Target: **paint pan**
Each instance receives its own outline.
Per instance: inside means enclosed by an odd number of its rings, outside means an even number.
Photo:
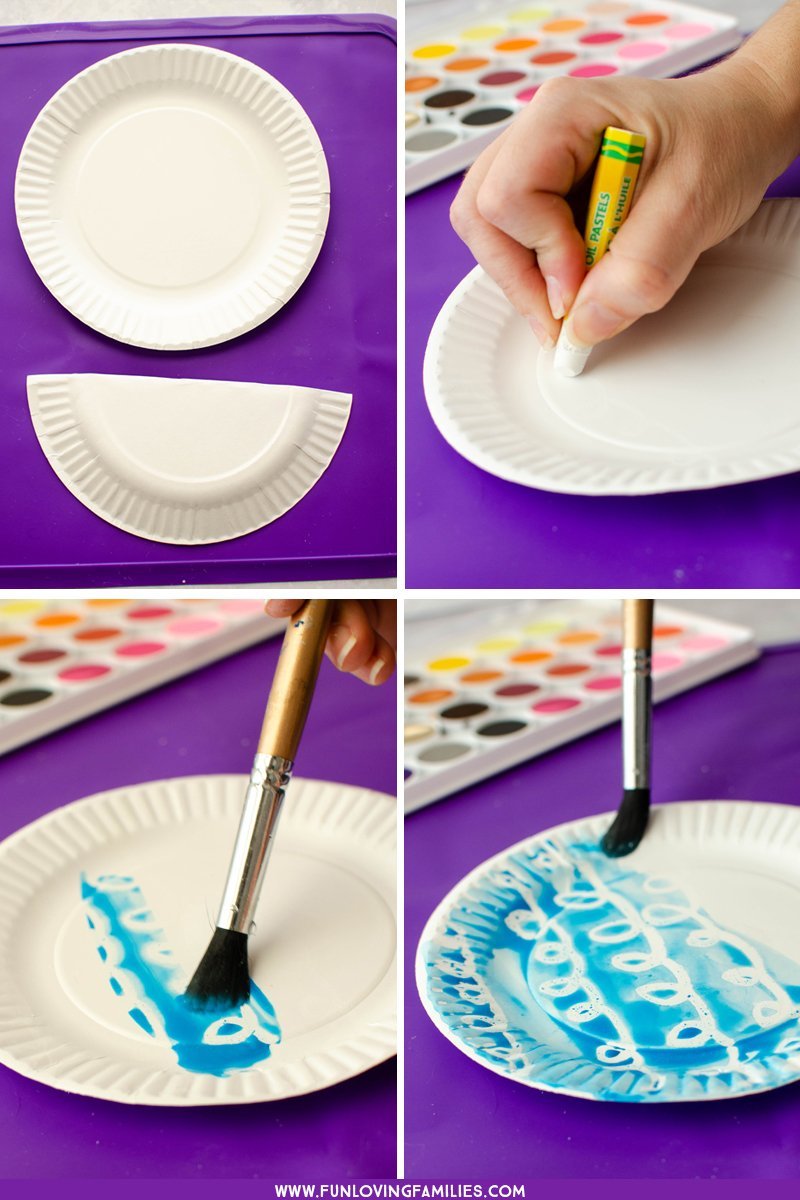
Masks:
[[[133,599],[102,601],[81,599],[72,601],[0,601],[0,754],[81,718],[282,631],[282,623],[264,615],[264,600],[184,600],[159,603]]]
[[[405,809],[411,811],[619,718],[621,711],[621,631],[617,603],[563,602],[502,606],[490,616],[481,611],[462,617],[456,637],[450,620],[418,642],[413,621],[406,628],[407,675],[405,682]],[[659,606],[654,633],[654,693],[657,700],[687,689],[753,659],[758,652],[751,632],[740,627]]]
[[[645,0],[643,4],[589,3],[579,0],[567,7],[495,5],[477,25],[452,10],[447,23],[410,11],[407,27],[406,83],[406,110],[419,116],[427,93],[471,87],[476,92],[474,106],[460,118],[461,136],[423,138],[406,148],[406,190],[408,194],[467,167],[535,95],[537,88],[547,79],[562,75],[587,79],[626,74],[663,78],[680,74],[734,49],[741,39],[736,18],[689,5]]]

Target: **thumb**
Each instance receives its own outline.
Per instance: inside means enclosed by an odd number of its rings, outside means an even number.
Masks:
[[[669,301],[684,281],[706,245],[704,227],[685,205],[676,204],[675,178],[656,176],[651,178],[605,256],[587,273],[565,324],[565,334],[575,345],[592,346],[621,332],[643,315],[659,310]]]

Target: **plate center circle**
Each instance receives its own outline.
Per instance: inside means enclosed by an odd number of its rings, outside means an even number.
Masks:
[[[785,351],[797,341],[791,318],[800,305],[800,278],[749,265],[701,262],[669,305],[659,313],[645,318],[610,342],[596,348],[583,375],[572,380],[554,372],[552,354],[539,354],[537,374],[540,393],[551,411],[574,429],[606,443],[638,450],[691,454],[736,447],[748,454],[754,445],[798,429],[800,415],[792,398],[795,392],[794,356]]]
[[[150,287],[191,287],[218,276],[236,263],[253,240],[259,225],[264,187],[256,158],[234,128],[214,115],[184,107],[158,107],[129,115],[113,124],[91,144],[81,165],[77,185],[77,209],[83,235],[98,257],[114,272],[132,282]]]

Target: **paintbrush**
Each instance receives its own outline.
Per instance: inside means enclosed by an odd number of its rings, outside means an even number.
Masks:
[[[309,600],[290,618],[273,679],[214,934],[185,994],[191,1006],[210,1009],[231,1009],[244,1003],[250,996],[248,941],[286,790],[316,684],[329,626],[333,601]]]
[[[652,644],[654,603],[652,599],[623,600],[622,706],[623,798],[615,819],[602,839],[601,847],[609,857],[622,857],[635,850],[644,834],[649,816],[652,712]]]

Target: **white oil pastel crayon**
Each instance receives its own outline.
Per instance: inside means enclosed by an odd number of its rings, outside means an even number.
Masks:
[[[602,258],[625,220],[630,210],[646,143],[644,135],[609,126],[605,131],[593,179],[584,237],[586,266],[589,270]],[[558,373],[574,378],[582,373],[592,348],[573,344],[565,332],[565,319],[555,348],[554,367]]]

